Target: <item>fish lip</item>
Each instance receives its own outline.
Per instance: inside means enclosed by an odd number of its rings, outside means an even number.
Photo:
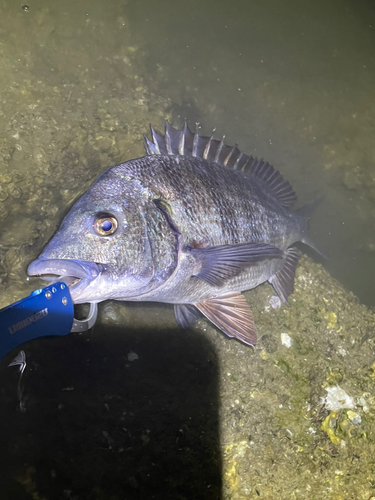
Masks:
[[[99,274],[99,267],[96,263],[67,259],[53,259],[39,258],[31,263],[28,267],[27,272],[30,276],[50,275],[73,276],[82,279],[92,279]]]
[[[84,289],[93,281],[98,277],[105,267],[104,265],[91,262],[69,259],[57,259],[40,258],[30,263],[27,269],[28,276],[36,276],[42,279],[46,279],[52,282],[60,281],[64,282],[68,285],[73,301],[78,298]]]

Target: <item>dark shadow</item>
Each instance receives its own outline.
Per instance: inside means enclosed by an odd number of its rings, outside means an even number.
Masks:
[[[94,332],[79,336],[71,334],[67,337],[36,340],[24,345],[28,362],[24,379],[26,412],[20,413],[17,397],[18,373],[16,367],[6,367],[20,349],[15,349],[3,361],[0,367],[0,395],[1,399],[0,424],[0,496],[2,500],[45,498],[57,500],[77,499],[221,499],[221,471],[218,420],[218,362],[213,346],[197,332],[185,332],[178,328],[133,330],[118,326],[112,327],[97,325]]]

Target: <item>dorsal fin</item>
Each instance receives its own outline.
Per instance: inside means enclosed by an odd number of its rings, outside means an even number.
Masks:
[[[194,134],[189,128],[185,120],[183,129],[179,130],[175,128],[165,121],[165,135],[156,132],[150,124],[151,136],[151,141],[144,135],[146,155],[178,155],[199,157],[226,167],[243,172],[248,177],[255,177],[265,184],[269,193],[274,196],[284,208],[289,208],[293,206],[297,198],[291,186],[274,167],[262,159],[247,155],[243,153],[238,149],[237,145],[231,146],[224,144],[224,136],[221,141],[207,136],[199,135],[197,130]]]
[[[270,164],[262,159],[254,158],[250,156],[247,163],[243,168],[244,173],[247,175],[256,177],[265,183],[271,192],[278,200],[283,207],[288,208],[293,206],[297,199],[297,197],[288,181],[284,180],[281,174]]]

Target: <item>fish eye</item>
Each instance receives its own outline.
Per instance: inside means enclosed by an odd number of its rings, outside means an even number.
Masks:
[[[97,218],[94,224],[94,228],[98,235],[105,236],[115,233],[118,227],[118,223],[116,218],[112,216],[103,216],[98,218]]]

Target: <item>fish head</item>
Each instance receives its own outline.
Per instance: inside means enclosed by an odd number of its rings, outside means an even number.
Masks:
[[[145,213],[147,193],[140,183],[125,179],[109,169],[91,187],[73,206],[63,220],[60,227],[37,259],[28,266],[29,276],[38,276],[51,281],[64,281],[69,287],[72,298],[75,303],[98,302],[109,299],[125,299],[139,294],[146,289],[154,274],[154,266]]]

